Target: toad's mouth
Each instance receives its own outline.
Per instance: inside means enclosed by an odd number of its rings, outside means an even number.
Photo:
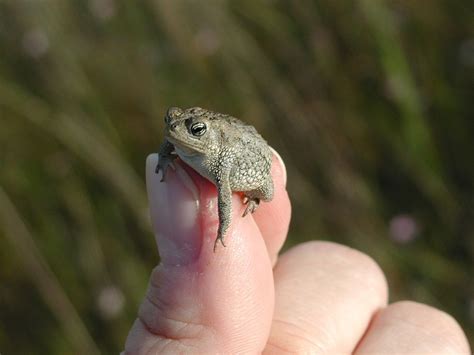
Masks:
[[[182,141],[167,135],[166,138],[175,148],[175,150],[179,150],[180,152],[184,153],[189,156],[200,154],[204,153],[204,151],[199,147],[195,145],[192,145],[187,142]]]

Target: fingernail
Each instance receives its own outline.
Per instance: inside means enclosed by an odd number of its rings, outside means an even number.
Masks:
[[[198,222],[199,202],[199,192],[196,186],[188,174],[179,164],[175,164],[176,170],[168,169],[165,180],[161,182],[161,173],[156,175],[155,170],[158,159],[158,154],[152,154],[147,158],[146,167],[146,177],[151,221],[162,264],[179,266],[188,264],[196,260],[199,255],[202,243],[201,229]]]
[[[282,168],[283,178],[284,186],[286,187],[287,180],[287,176],[286,167],[283,161],[283,160],[279,154],[274,148],[270,147],[271,150],[280,163]]]

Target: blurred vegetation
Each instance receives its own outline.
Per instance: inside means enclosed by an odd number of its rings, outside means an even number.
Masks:
[[[156,151],[162,138],[163,114],[168,106],[200,106],[231,114],[252,123],[282,155],[288,167],[288,188],[293,204],[293,217],[288,246],[308,239],[327,239],[353,246],[374,257],[388,276],[392,301],[409,298],[439,307],[455,316],[473,340],[474,329],[474,2],[468,0],[394,1],[377,0],[335,1],[190,1],[155,0],[136,2],[121,0],[59,1],[0,0],[0,351],[4,354],[115,354],[122,348],[150,274],[158,258],[148,219],[144,180],[144,161],[147,153]]]

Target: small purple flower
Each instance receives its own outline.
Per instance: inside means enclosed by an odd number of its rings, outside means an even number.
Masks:
[[[401,214],[395,216],[390,220],[389,227],[389,232],[391,239],[397,243],[402,244],[407,244],[411,242],[415,239],[417,234],[419,230],[419,226],[413,217],[407,214]]]

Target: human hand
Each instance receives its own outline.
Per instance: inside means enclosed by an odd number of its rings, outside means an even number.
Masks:
[[[126,342],[124,354],[193,353],[356,353],[417,353],[470,354],[469,346],[462,330],[453,318],[440,310],[413,302],[399,302],[387,306],[387,284],[382,271],[371,258],[353,249],[329,242],[306,242],[278,255],[287,235],[291,209],[286,189],[286,173],[283,163],[274,156],[272,171],[275,185],[275,196],[271,202],[263,203],[252,216],[240,217],[245,207],[237,193],[233,197],[233,216],[226,240],[227,247],[218,247],[214,254],[213,247],[218,223],[215,186],[180,162],[176,161],[176,170],[170,170],[164,183],[155,172],[158,156],[154,154],[148,157],[146,171],[152,222],[162,262],[153,270],[146,296]]]

